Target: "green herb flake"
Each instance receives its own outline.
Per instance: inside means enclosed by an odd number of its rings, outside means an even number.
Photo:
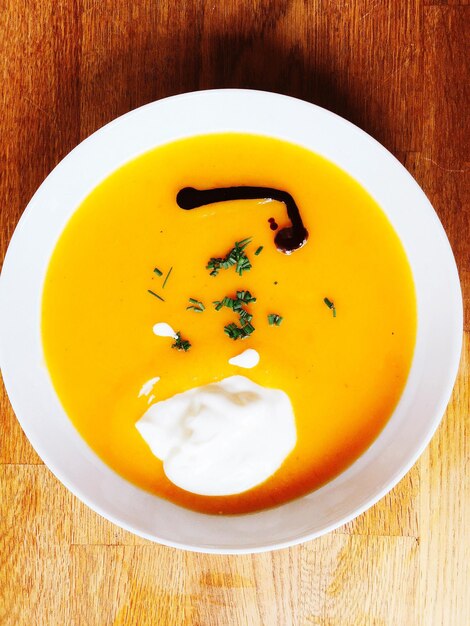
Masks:
[[[280,326],[283,320],[283,317],[277,314],[272,313],[274,314],[268,314],[267,318],[270,326]]]
[[[258,256],[262,251],[264,247],[263,246],[259,246],[255,252],[255,256]]]
[[[178,331],[176,334],[175,342],[171,345],[171,348],[177,349],[178,351],[182,351],[186,352],[191,348],[191,344],[188,340],[184,339],[181,337],[181,333]]]
[[[249,271],[252,267],[251,263],[248,258],[247,256],[241,256],[237,261],[236,272],[240,275],[238,276],[242,276],[243,272],[245,272]]]
[[[223,261],[223,259],[221,258],[211,258],[208,263],[206,267],[206,269],[211,269],[210,275],[215,277],[218,273],[220,268]]]
[[[161,296],[151,290],[147,290],[148,292],[149,293],[155,297],[162,301],[165,301]]]
[[[191,310],[198,313],[202,313],[205,309],[205,308],[204,304],[196,299],[192,298],[189,298],[190,305],[186,307],[186,310]]]
[[[162,276],[162,272],[159,268],[155,267],[153,271],[154,271],[154,273],[158,276]]]
[[[252,334],[255,329],[251,322],[253,318],[252,314],[243,307],[257,300],[248,290],[238,290],[235,297],[226,296],[219,300],[213,301],[214,309],[218,311],[224,307],[228,308],[238,314],[240,326],[232,322],[224,327],[224,331],[232,340],[242,339],[246,338]]]
[[[241,328],[240,328],[234,323],[230,323],[224,327],[224,331],[231,339],[235,340],[239,339],[242,333]]]
[[[235,243],[233,248],[223,257],[211,257],[206,265],[206,269],[210,270],[210,276],[217,276],[221,268],[222,269],[228,269],[234,266],[237,273],[241,276],[245,271],[249,271],[252,266],[245,252],[245,248],[253,239],[249,237]]]
[[[324,300],[324,302],[329,309],[332,310],[334,319],[336,316],[336,308],[333,301],[332,301],[325,297]]]
[[[242,303],[246,304],[253,302],[256,302],[256,297],[252,296],[252,294],[248,291],[238,291],[236,292],[237,298],[238,300],[244,302]]]
[[[173,267],[171,267],[168,272],[164,280],[162,287],[162,289],[165,288],[167,282],[171,274]]]
[[[242,326],[238,326],[234,323],[230,323],[224,327],[224,331],[232,340],[244,339],[253,333],[255,329],[250,323],[247,323]]]
[[[233,310],[235,310],[234,309],[236,305],[236,300],[227,296],[222,299],[222,305]]]
[[[235,243],[235,246],[238,247],[243,250],[252,240],[252,237],[248,237],[243,240]]]
[[[243,325],[241,329],[244,336],[242,337],[244,338],[250,335],[254,332],[255,328],[254,327],[251,323],[248,322]]]
[[[244,322],[251,322],[253,315],[244,309],[241,309],[239,312],[239,316],[241,321]]]

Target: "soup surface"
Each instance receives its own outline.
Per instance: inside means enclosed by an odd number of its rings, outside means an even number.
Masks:
[[[403,390],[412,359],[416,330],[416,308],[412,275],[401,243],[381,209],[359,184],[335,165],[303,148],[271,138],[239,134],[217,134],[181,140],[150,151],[120,168],[105,180],[84,200],[65,228],[52,255],[44,287],[42,311],[42,335],[47,367],[65,410],[84,439],[109,466],[136,485],[186,507],[208,513],[242,513],[274,506],[313,490],[343,471],[371,444],[389,418]],[[296,416],[297,444],[282,465],[267,481],[248,491],[230,496],[203,496],[184,491],[171,482],[134,425],[148,408],[149,396],[138,394],[145,382],[159,376],[152,391],[153,401],[237,374],[245,375],[256,383],[287,392]],[[306,245],[287,256],[276,248],[273,228],[290,226],[283,202],[256,199],[219,202],[191,210],[181,210],[176,201],[177,192],[186,186],[207,189],[242,185],[270,187],[292,194],[309,235]],[[232,340],[223,327],[237,321],[229,307],[216,310],[212,303],[239,290],[248,290],[258,299],[249,305],[255,331],[245,339]],[[252,237],[245,250],[253,267],[239,276],[232,267],[211,277],[206,265],[211,257],[223,257],[237,241]],[[171,349],[172,340],[155,336],[152,329],[157,322],[167,322],[192,344],[188,352]],[[259,365],[246,371],[228,363],[229,359],[251,347],[260,353]],[[189,298],[205,303],[202,313],[189,308]],[[283,317],[280,326],[268,322],[269,313]]]

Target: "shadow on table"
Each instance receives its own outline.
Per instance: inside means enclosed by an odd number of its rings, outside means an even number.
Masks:
[[[203,89],[230,88],[256,89],[276,92],[306,100],[326,108],[361,126],[365,130],[370,132],[359,96],[354,98],[354,86],[348,73],[337,71],[331,67],[328,57],[323,56],[318,64],[310,53],[297,45],[287,45],[285,49],[280,44],[268,43],[262,38],[227,37],[218,35],[209,35],[203,39],[188,37],[185,41],[186,45],[176,45],[173,37],[159,36],[157,48],[144,47],[140,50],[120,50],[116,56],[105,57],[92,74],[82,76],[82,109],[97,107],[98,111],[81,131],[85,136],[113,118],[135,108],[154,100],[184,92]],[[116,90],[111,103],[99,99],[99,93],[108,93],[112,88]]]

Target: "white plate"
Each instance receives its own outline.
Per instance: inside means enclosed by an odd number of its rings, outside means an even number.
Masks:
[[[111,122],[76,147],[51,173],[32,198],[15,231],[4,264],[0,287],[0,355],[4,379],[13,408],[28,438],[45,463],[71,491],[98,513],[132,532],[167,545],[199,551],[225,553],[248,553],[293,545],[328,532],[360,514],[390,490],[411,467],[430,440],[442,416],[450,396],[458,368],[462,335],[462,301],[457,269],[446,235],[429,201],[412,177],[386,149],[358,128],[330,112],[306,102],[271,93],[240,90],[217,90],[186,94],[158,101],[133,111]],[[44,277],[51,253],[68,219],[92,189],[119,166],[155,146],[193,135],[226,131],[255,133],[280,138],[305,147],[333,161],[360,182],[383,208],[402,241],[411,264],[417,293],[418,315],[417,343],[411,370],[402,398],[384,430],[366,452],[347,470],[319,490],[277,508],[247,515],[218,517],[192,512],[154,496],[130,484],[107,467],[84,442],[67,417],[55,393],[44,362],[40,333],[40,307]]]

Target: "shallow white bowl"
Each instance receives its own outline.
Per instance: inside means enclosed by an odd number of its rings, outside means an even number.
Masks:
[[[330,112],[306,102],[271,93],[240,90],[216,90],[181,95],[152,103],[118,118],[81,143],[54,169],[33,197],[19,223],[8,249],[0,284],[0,356],[5,384],[14,410],[28,438],[48,467],[73,493],[98,513],[132,532],[164,544],[202,552],[237,553],[255,552],[292,545],[318,536],[344,524],[371,506],[393,487],[411,467],[432,437],[448,402],[458,368],[462,334],[462,301],[457,269],[446,235],[429,201],[412,177],[386,149],[358,128]],[[153,147],[192,135],[227,131],[252,133],[276,137],[304,146],[336,163],[364,186],[387,214],[406,250],[415,281],[418,309],[417,341],[411,371],[402,398],[384,430],[364,454],[340,476],[313,493],[274,509],[242,516],[216,517],[188,511],[143,491],[124,480],[103,463],[81,438],[60,405],[45,367],[40,335],[40,305],[44,278],[50,255],[68,219],[88,193],[115,169]]]

